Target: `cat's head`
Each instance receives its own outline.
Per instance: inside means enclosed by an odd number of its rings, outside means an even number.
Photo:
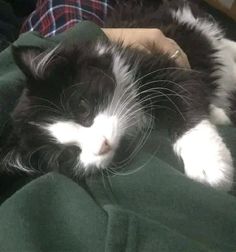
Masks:
[[[26,77],[26,87],[24,96],[16,108],[14,115],[16,121],[18,121],[21,129],[19,133],[25,148],[35,150],[46,144],[66,148],[73,146],[77,148],[76,157],[76,164],[73,168],[76,174],[79,170],[88,171],[95,168],[102,169],[108,167],[112,162],[124,138],[137,134],[143,128],[145,114],[138,100],[135,75],[136,71],[134,65],[131,65],[123,50],[119,46],[115,46],[105,43],[98,43],[79,46],[66,47],[61,45],[47,50],[36,47],[23,46],[19,47],[13,47],[13,55],[16,63]]]

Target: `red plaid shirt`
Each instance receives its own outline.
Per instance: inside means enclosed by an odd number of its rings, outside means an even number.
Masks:
[[[37,31],[42,35],[46,37],[52,36],[58,33],[60,33],[75,25],[77,23],[83,20],[88,20],[92,21],[101,26],[103,25],[104,20],[108,13],[112,8],[111,4],[112,0],[105,0],[101,1],[97,0],[38,0],[36,8],[25,21],[21,29],[21,33],[29,31]]]

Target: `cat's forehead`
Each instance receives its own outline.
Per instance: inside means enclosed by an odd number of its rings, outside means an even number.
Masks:
[[[81,45],[77,45],[73,47],[63,46],[57,46],[56,48],[45,50],[38,48],[14,48],[13,51],[15,59],[21,69],[25,74],[27,78],[27,86],[30,95],[38,97],[49,98],[55,101],[60,100],[61,94],[69,94],[69,99],[80,96],[86,96],[86,99],[106,99],[116,93],[116,97],[122,96],[124,90],[133,82],[134,76],[131,67],[130,60],[124,50],[114,44],[108,44],[104,43],[102,49],[95,44]]]
[[[72,80],[70,80],[69,87],[65,89],[70,93],[76,92],[78,96],[85,97],[88,99],[97,100],[101,100],[107,97],[112,95],[116,86],[116,83],[114,75],[112,72],[104,69],[99,68],[101,67],[90,66],[86,65],[88,66],[85,66],[77,72]],[[73,96],[75,97],[75,93],[74,94]]]

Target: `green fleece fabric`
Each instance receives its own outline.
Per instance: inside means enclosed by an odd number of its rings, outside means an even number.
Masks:
[[[94,252],[105,251],[109,252],[138,251],[142,252],[157,251],[189,252],[194,251],[236,251],[236,198],[226,193],[217,191],[187,178],[182,172],[183,167],[180,161],[174,156],[169,139],[164,132],[156,130],[152,134],[144,147],[127,169],[119,170],[116,175],[91,177],[77,183],[66,177],[55,173],[50,173],[33,180],[23,186],[1,204],[0,209],[0,252],[10,252],[47,251],[51,252],[70,251],[90,251]],[[9,48],[0,54],[0,118],[1,124],[9,118],[9,113],[14,106],[22,88],[19,81],[23,76],[13,63]],[[83,40],[92,39],[103,34],[96,26],[88,22],[83,22],[67,32],[56,37],[48,39],[42,38],[36,33],[23,34],[15,43],[19,45],[40,45],[49,46],[64,39]],[[234,157],[236,157],[236,129],[232,127],[225,127],[220,130]]]

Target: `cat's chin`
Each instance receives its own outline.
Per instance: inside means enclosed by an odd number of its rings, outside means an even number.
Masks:
[[[82,151],[80,155],[79,164],[80,162],[80,169],[83,169],[84,173],[94,173],[97,171],[106,169],[111,165],[114,155],[115,152],[114,151],[110,151],[110,152],[103,155],[96,155]]]

